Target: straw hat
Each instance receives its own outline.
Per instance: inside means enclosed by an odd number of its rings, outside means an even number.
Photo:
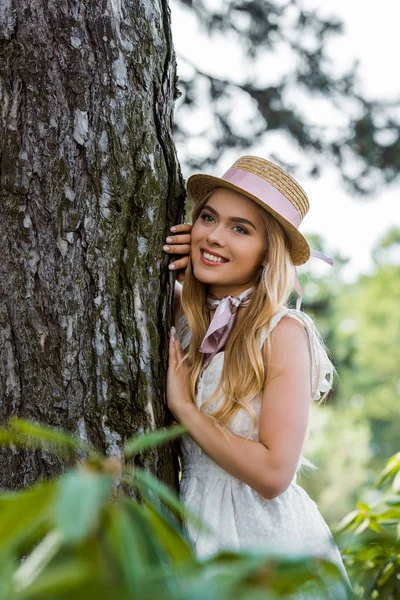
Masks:
[[[306,239],[298,230],[299,226],[309,209],[309,201],[305,192],[296,180],[279,166],[263,158],[252,156],[242,156],[233,165],[221,178],[204,174],[195,174],[189,177],[187,184],[187,190],[194,203],[201,201],[205,196],[217,187],[222,187],[239,192],[254,201],[277,219],[287,234],[288,238],[293,265],[302,265],[310,258],[311,249]]]

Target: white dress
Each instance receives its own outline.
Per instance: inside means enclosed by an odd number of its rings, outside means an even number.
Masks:
[[[225,471],[203,451],[190,435],[181,436],[182,477],[180,484],[180,498],[187,507],[212,529],[213,535],[198,531],[190,522],[185,521],[185,529],[199,559],[207,558],[224,549],[234,549],[253,548],[262,546],[283,551],[305,552],[331,560],[337,564],[350,585],[340,554],[328,526],[321,515],[316,504],[302,487],[296,483],[296,474],[286,491],[272,499],[266,499],[245,483]],[[315,330],[311,319],[303,312],[286,308],[271,318],[269,327],[263,334],[261,341],[262,346],[268,334],[284,315],[300,318],[304,324],[309,339],[312,365],[312,400],[321,398],[321,393],[330,389],[326,376],[329,371],[329,359],[325,352],[318,351],[315,341]],[[210,396],[218,384],[224,362],[224,351],[219,351],[200,375],[196,400],[198,408]],[[252,427],[252,420],[249,414],[242,409],[235,416],[230,425],[231,431],[244,437],[248,436]],[[183,348],[189,344],[190,330],[184,314],[177,324],[177,336]],[[323,597],[337,600],[349,597],[340,585]],[[261,406],[261,391],[251,402],[255,413],[259,417]],[[292,597],[298,600],[316,597],[303,592]],[[249,439],[258,440],[258,426]],[[216,404],[206,407],[206,412],[215,410]],[[301,456],[296,470],[303,464]]]

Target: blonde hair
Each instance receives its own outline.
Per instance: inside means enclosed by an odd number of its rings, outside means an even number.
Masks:
[[[261,335],[275,313],[286,306],[293,288],[293,265],[289,250],[289,243],[285,231],[274,217],[260,207],[266,230],[267,244],[265,250],[266,266],[259,271],[249,305],[240,324],[233,328],[224,349],[224,359],[222,373],[216,389],[200,408],[203,413],[207,407],[223,396],[223,402],[214,412],[206,414],[211,418],[218,429],[229,436],[231,431],[227,427],[241,408],[250,413],[253,423],[252,435],[257,425],[257,417],[249,402],[262,390],[268,380],[271,349],[269,335],[265,341],[266,361],[261,346]],[[180,364],[185,360],[190,372],[190,391],[193,403],[195,402],[198,381],[202,368],[205,355],[198,350],[210,324],[210,314],[206,306],[207,285],[197,279],[193,273],[190,259],[185,274],[182,293],[182,306],[191,334],[189,346]],[[213,190],[199,202],[193,205],[191,212],[191,221],[195,223]],[[315,327],[316,343],[325,349],[322,339]],[[332,383],[333,367],[329,375]],[[324,400],[328,392],[321,397],[320,402]]]

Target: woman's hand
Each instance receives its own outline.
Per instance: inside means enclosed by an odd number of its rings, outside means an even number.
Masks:
[[[191,399],[189,383],[189,377],[190,373],[188,367],[183,363],[177,368],[178,364],[183,357],[183,351],[179,341],[175,335],[175,329],[173,326],[170,333],[169,352],[169,360],[167,376],[167,404],[169,409],[175,417],[177,421],[181,421],[180,416],[182,408],[188,405],[194,405]]]
[[[175,265],[174,271],[177,271],[177,281],[182,282],[185,277],[185,271],[188,264],[190,255],[191,234],[192,224],[183,223],[174,226],[176,229],[170,236],[166,238],[167,246],[163,246],[163,251],[173,254],[184,255],[181,259],[175,260],[168,266]]]

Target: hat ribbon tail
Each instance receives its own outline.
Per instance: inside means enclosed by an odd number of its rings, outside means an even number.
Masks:
[[[293,266],[294,284],[294,288],[297,292],[298,296],[296,303],[296,309],[300,311],[303,297],[303,292],[300,283],[296,266]],[[320,259],[331,265],[335,264],[333,258],[319,251],[310,248],[311,252],[311,256]]]

